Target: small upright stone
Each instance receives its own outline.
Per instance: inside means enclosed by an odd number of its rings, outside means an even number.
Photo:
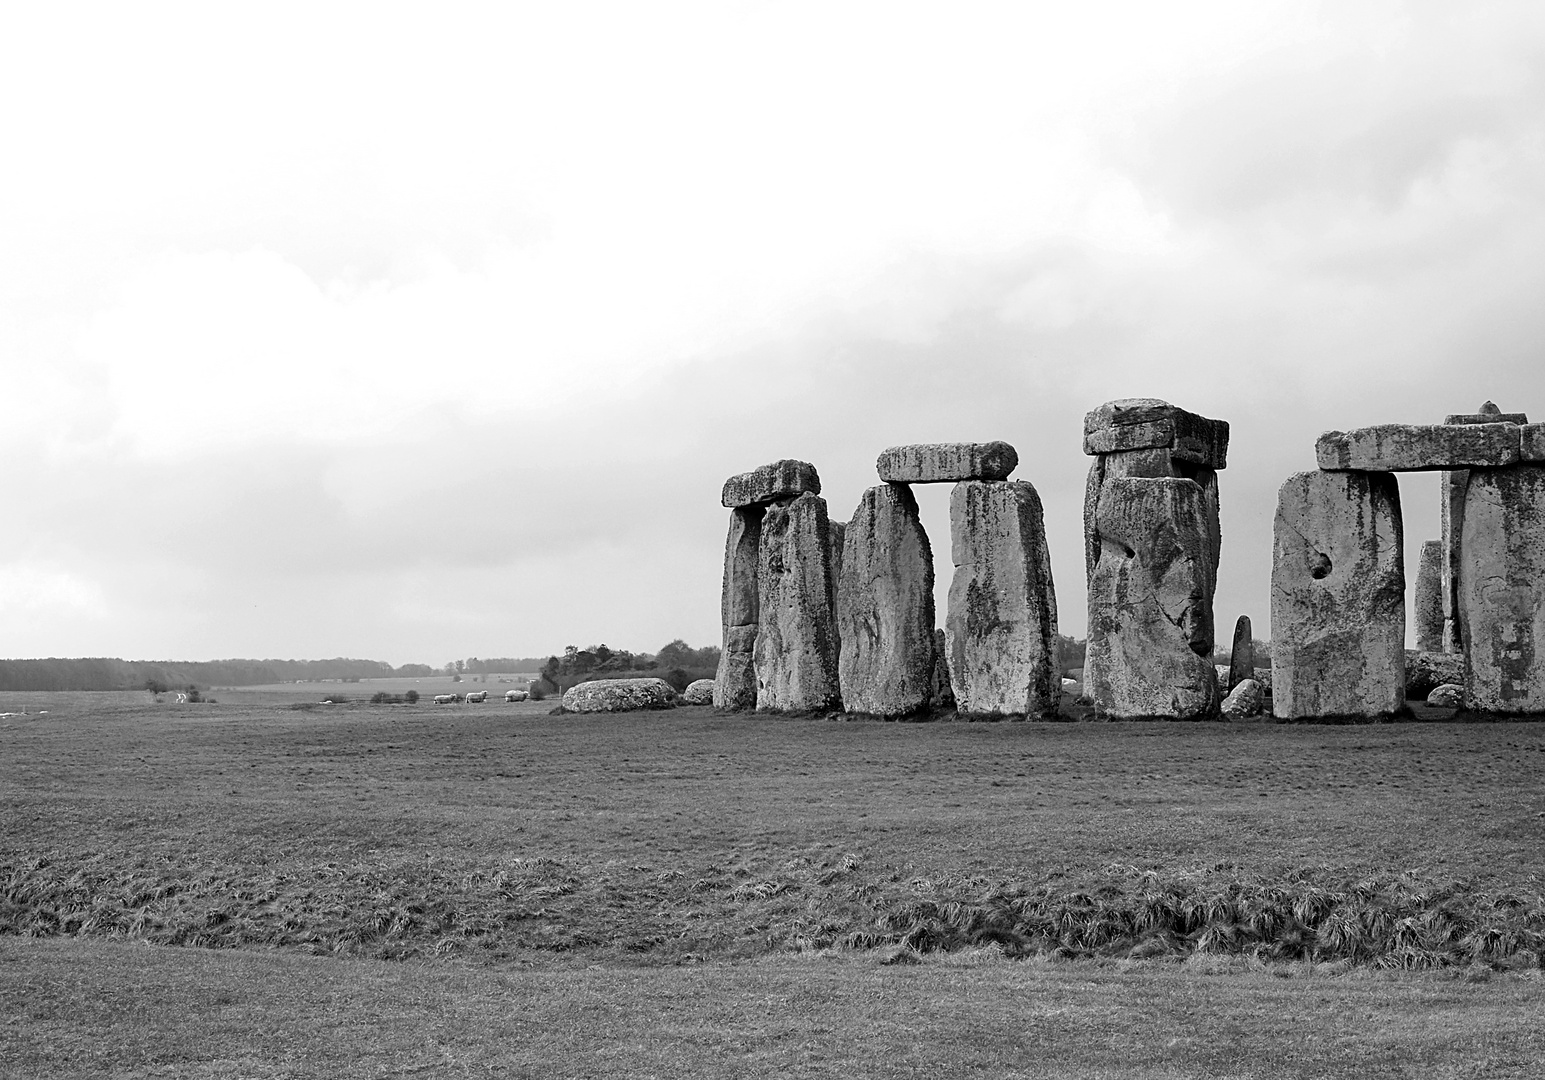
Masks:
[[[1017,451],[1007,442],[996,441],[984,443],[913,444],[888,448],[877,458],[877,469],[880,479],[889,483],[933,483],[978,480],[994,481],[1007,479],[1018,463]]]
[[[1416,581],[1414,601],[1414,614],[1417,650],[1427,652],[1442,652],[1444,647],[1444,612],[1442,576],[1443,544],[1441,540],[1426,540],[1422,545]]]
[[[916,714],[929,704],[934,663],[933,555],[910,488],[899,484],[886,484],[866,490],[848,526],[837,598],[837,626],[842,645],[838,666],[842,703],[847,712],[892,718]]]
[[[1520,425],[1527,425],[1527,416],[1523,413],[1503,413],[1492,401],[1486,401],[1475,414],[1452,414],[1447,416],[1444,422],[1449,425],[1464,424],[1510,423]]]
[[[1213,579],[1206,494],[1200,485],[1190,479],[1122,477],[1104,483],[1092,526],[1101,546],[1091,576],[1089,596],[1089,632],[1084,671],[1084,691],[1102,714],[1119,719],[1217,719],[1218,678],[1210,659],[1214,643],[1212,607]]]
[[[937,709],[952,709],[956,704],[949,677],[947,640],[945,630],[937,627],[934,631],[934,658],[933,675],[930,693],[930,707]]]
[[[837,637],[833,607],[829,518],[824,499],[806,492],[787,504],[769,506],[762,521],[757,583],[759,615],[753,660],[758,684],[756,708],[770,711],[817,711],[834,707],[839,703]]]
[[[1385,424],[1344,432],[1335,431],[1323,433],[1316,442],[1317,463],[1321,470],[1383,472],[1416,471],[1440,471],[1512,465],[1520,460],[1521,430],[1517,424],[1489,423],[1456,425],[1423,425]]]
[[[762,505],[796,497],[805,493],[820,494],[821,486],[817,471],[812,464],[794,459],[784,459],[732,477],[725,481],[721,497],[722,505],[731,509]]]
[[[1405,626],[1403,532],[1397,481],[1388,474],[1350,471],[1297,473],[1281,485],[1275,521],[1271,600],[1273,712],[1280,719],[1331,717],[1380,718],[1403,711],[1405,700]]]
[[[950,675],[958,713],[963,715],[1037,717],[1056,715],[1060,701],[1060,677],[1056,662],[1056,603],[1040,498],[1029,482],[962,481],[953,489],[951,499],[952,556],[956,568],[949,593],[945,633]]]
[[[1545,466],[1525,465],[1510,469],[1472,471],[1466,492],[1460,545],[1463,555],[1457,591],[1464,646],[1466,708],[1481,712],[1515,714],[1545,713]]]
[[[1236,622],[1231,651],[1231,660],[1226,690],[1231,692],[1244,680],[1254,678],[1253,628],[1249,616],[1241,615]]]

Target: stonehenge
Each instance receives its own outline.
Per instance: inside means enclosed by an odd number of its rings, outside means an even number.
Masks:
[[[712,702],[719,709],[794,713],[831,710],[896,719],[954,706],[961,715],[1014,718],[1055,716],[1060,698],[1054,587],[1039,495],[1029,482],[1007,480],[1019,460],[1013,447],[1003,442],[900,445],[881,452],[875,466],[882,483],[865,491],[851,521],[830,522],[815,466],[790,459],[776,462],[726,480],[720,502],[732,512],[725,553],[721,608],[723,649]],[[955,571],[944,629],[935,626],[933,553],[910,484],[952,482],[951,539]]]
[[[1545,426],[1487,402],[1476,413],[1448,415],[1443,424],[1388,424],[1321,435],[1315,446],[1319,472],[1299,474],[1282,485],[1273,559],[1274,708],[1279,718],[1388,715],[1404,709],[1404,575],[1399,564],[1402,524],[1395,474],[1414,471],[1441,472],[1441,538],[1423,542],[1414,598],[1418,652],[1459,654],[1463,659],[1462,708],[1483,714],[1545,713],[1545,658],[1536,656],[1545,626]],[[1358,569],[1348,577],[1339,572],[1349,558]]]
[[[1154,398],[1113,400],[1085,415],[1083,452],[1095,458],[1087,479],[1084,512],[1089,624],[1084,679],[1085,692],[1102,714],[1117,718],[1216,719],[1219,714],[1219,692],[1211,657],[1214,645],[1213,599],[1221,547],[1217,472],[1227,466],[1228,422],[1206,418]]]
[[[1098,718],[1204,720],[1247,717],[1269,698],[1268,720],[1387,719],[1409,714],[1406,699],[1445,683],[1442,699],[1479,714],[1545,714],[1545,426],[1487,403],[1474,413],[1448,415],[1443,424],[1387,424],[1322,434],[1315,442],[1315,469],[1290,476],[1278,489],[1271,560],[1271,672],[1256,674],[1251,620],[1238,618],[1229,668],[1214,667],[1214,604],[1221,545],[1218,473],[1228,465],[1229,425],[1150,397],[1110,400],[1084,416],[1082,450],[1094,459],[1085,482],[1083,511],[1088,630],[1080,699]],[[1056,598],[1040,494],[1029,481],[1010,478],[1020,462],[1013,445],[997,442],[893,445],[876,457],[877,484],[864,491],[849,521],[831,520],[815,466],[789,458],[728,478],[720,502],[730,512],[721,593],[722,653],[716,678],[691,688],[721,710],[911,718],[952,711],[961,718],[1055,718],[1064,692],[1058,661]],[[1441,473],[1441,536],[1421,544],[1412,620],[1417,651],[1406,652],[1404,525],[1397,474]],[[935,610],[934,553],[911,486],[949,483],[952,574],[942,621]],[[1411,682],[1414,661],[1446,675]]]

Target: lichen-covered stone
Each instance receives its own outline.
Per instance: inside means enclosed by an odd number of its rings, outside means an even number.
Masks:
[[[722,652],[714,684],[713,703],[716,707],[731,710],[755,709],[757,696],[754,650],[759,616],[758,585],[759,543],[764,510],[760,505],[732,510],[727,538],[721,598]]]
[[[1236,622],[1231,649],[1231,660],[1228,671],[1226,691],[1230,692],[1242,682],[1253,678],[1255,669],[1252,624],[1248,615],[1240,615]]]
[[[578,713],[609,712],[671,708],[675,706],[677,696],[673,688],[660,678],[598,680],[579,684],[566,691],[561,702],[565,711]]]
[[[716,680],[712,679],[699,679],[690,683],[681,694],[682,703],[688,705],[705,705],[712,704],[714,696]]]
[[[1317,471],[1295,474],[1281,486],[1275,520],[1272,583],[1273,713],[1281,719],[1339,716],[1378,717],[1401,712],[1405,701],[1405,627],[1403,537],[1398,487],[1394,477],[1382,473]]]
[[[1017,453],[1012,445],[1001,441],[983,443],[950,443],[905,445],[888,448],[877,457],[877,469],[880,479],[889,483],[934,483],[970,480],[1005,480],[1018,464]]]
[[[1495,713],[1545,713],[1545,466],[1523,465],[1509,469],[1471,471],[1465,499],[1461,544],[1463,555],[1458,591],[1466,667],[1466,708]]]
[[[838,666],[842,705],[847,712],[887,717],[906,716],[923,710],[930,701],[934,662],[933,554],[913,494],[904,484],[884,484],[865,491],[847,528],[837,598],[837,628],[841,643]]]
[[[1520,460],[1524,462],[1535,463],[1545,462],[1545,423],[1526,424],[1521,427],[1521,439]]]
[[[958,712],[963,715],[1043,717],[1056,714],[1060,700],[1060,678],[1056,661],[1056,601],[1040,498],[1033,485],[1022,481],[965,481],[956,485],[951,496],[952,553],[955,570],[949,593],[945,631],[951,683]]]
[[[1345,432],[1333,431],[1322,434],[1315,445],[1320,470],[1381,472],[1434,471],[1505,466],[1518,462],[1521,444],[1521,429],[1516,424],[1494,423],[1469,425],[1426,425],[1384,424]]]
[[[771,711],[817,711],[835,707],[840,702],[838,678],[838,638],[834,618],[831,536],[825,500],[808,492],[786,504],[774,504],[767,509],[762,522],[757,582],[759,613],[754,655],[757,685],[756,709]]]
[[[1464,501],[1470,474],[1468,470],[1443,471],[1440,478],[1441,502],[1441,533],[1442,551],[1440,591],[1444,620],[1442,646],[1443,652],[1462,653],[1461,631],[1458,604],[1458,587],[1461,558],[1460,541],[1462,529]]]
[[[1243,720],[1253,718],[1261,714],[1264,700],[1264,691],[1262,685],[1253,678],[1246,678],[1237,684],[1220,705],[1220,711],[1223,717],[1230,720]]]
[[[1225,469],[1230,427],[1226,421],[1213,420],[1174,406],[1159,399],[1135,398],[1107,402],[1085,415],[1083,451],[1091,455],[1154,448],[1168,448],[1172,457],[1216,470]]]
[[[1145,478],[1183,478],[1193,480],[1202,488],[1205,509],[1204,523],[1208,546],[1208,563],[1211,580],[1216,581],[1221,551],[1220,505],[1216,470],[1172,456],[1168,449],[1147,448],[1099,455],[1091,467],[1086,484],[1084,505],[1086,581],[1092,581],[1100,550],[1095,516],[1102,488],[1106,481],[1124,477]]]
[[[1423,542],[1415,587],[1414,604],[1415,630],[1418,650],[1440,652],[1444,649],[1444,614],[1442,574],[1443,544],[1441,540],[1428,540]]]
[[[721,497],[722,506],[734,509],[768,504],[780,500],[796,497],[805,493],[820,494],[821,484],[816,468],[810,463],[793,459],[784,459],[732,477],[725,481]]]
[[[1123,477],[1104,482],[1093,522],[1100,547],[1089,590],[1089,632],[1084,671],[1084,693],[1103,714],[1117,718],[1216,719],[1219,699],[1217,680],[1210,658],[1213,647],[1212,597],[1214,582],[1207,522],[1208,502],[1202,487],[1190,479]]]
[[[949,709],[955,707],[955,700],[949,677],[947,637],[944,629],[937,627],[934,631],[934,662],[930,693],[930,707],[937,709]]]
[[[1492,401],[1486,401],[1475,414],[1451,414],[1446,417],[1445,424],[1476,424],[1505,422],[1521,425],[1528,423],[1526,413],[1503,413]]]

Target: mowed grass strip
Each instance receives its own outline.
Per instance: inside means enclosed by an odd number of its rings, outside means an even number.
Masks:
[[[859,956],[806,955],[702,966],[503,969],[306,957],[282,953],[164,949],[97,941],[0,939],[0,1076],[214,1077],[549,1076],[761,1077],[874,1076],[1177,1078],[1218,1077],[1532,1077],[1545,1056],[1545,980],[1508,974],[1480,982],[1452,975],[1358,974],[1328,978],[1310,963],[1263,970],[1245,961],[1193,961],[1176,969],[1131,962],[1010,962],[988,951],[946,954],[916,965],[886,967]]]
[[[718,716],[702,709],[608,717],[546,716],[545,706],[287,709],[92,704],[88,699],[39,717],[1,721],[9,752],[0,766],[0,933],[126,937],[173,944],[277,947],[393,958],[459,954],[506,962],[533,952],[677,960],[756,955],[774,950],[901,945],[921,952],[994,942],[1012,954],[1183,956],[1197,951],[1422,967],[1437,964],[1537,965],[1545,923],[1537,856],[1545,812],[1545,726],[1425,724],[1358,728],[1100,724],[894,725]]]

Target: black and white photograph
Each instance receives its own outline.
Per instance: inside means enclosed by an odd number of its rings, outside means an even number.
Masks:
[[[0,45],[0,1080],[376,1080],[383,1077],[1275,1080],[1545,1078],[1545,4],[1523,0],[778,2],[176,3],[5,5]]]

